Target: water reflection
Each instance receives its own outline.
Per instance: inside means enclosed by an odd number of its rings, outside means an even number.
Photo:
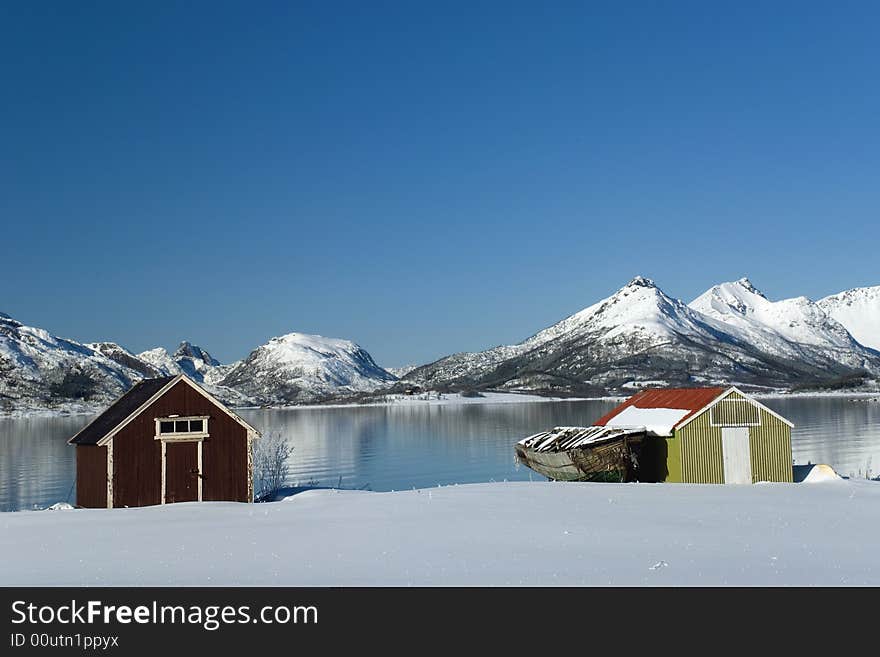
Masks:
[[[386,490],[488,481],[523,480],[538,477],[529,470],[521,467],[514,460],[512,446],[521,436],[541,430],[550,424],[577,424],[591,421],[615,405],[611,402],[591,401],[587,402],[442,406],[414,405],[336,409],[263,410],[244,413],[245,418],[263,431],[284,433],[294,442],[295,450],[290,462],[292,483],[302,485],[310,481],[325,485]]]
[[[798,399],[774,399],[766,401],[766,405],[796,423],[792,440],[793,456],[797,463],[828,463],[843,475],[863,477],[869,469],[875,478],[880,472],[880,403],[874,401],[833,398],[815,398],[810,400]]]
[[[243,416],[263,432],[280,432],[290,437],[296,447],[290,461],[292,485],[313,484],[384,491],[473,482],[540,479],[534,472],[515,463],[512,444],[521,437],[553,426],[589,424],[615,405],[611,401],[568,402],[448,406],[415,405],[375,407],[241,411]],[[65,442],[90,419],[83,417],[0,419],[0,511],[40,508],[59,501],[75,502],[72,487],[75,475],[74,449]],[[793,451],[797,463],[828,463],[845,475],[863,476],[866,470],[880,471],[880,403],[834,398],[765,399],[766,404],[794,422]]]
[[[0,511],[41,508],[58,501],[73,500],[76,494],[72,489],[75,478],[74,448],[66,444],[67,440],[92,418],[85,416],[68,416],[19,419],[0,419]]]

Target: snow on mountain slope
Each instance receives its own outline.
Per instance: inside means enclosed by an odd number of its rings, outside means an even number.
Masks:
[[[772,302],[746,279],[715,286],[688,305],[667,295],[649,279],[637,277],[617,292],[520,342],[473,353],[458,353],[416,368],[400,368],[405,380],[432,389],[469,387],[555,394],[618,394],[661,381],[669,387],[732,383],[762,388],[783,389],[798,385],[818,385],[880,370],[880,355],[863,344],[880,348],[880,287],[850,290],[814,303],[804,297]],[[294,333],[275,338],[236,363],[221,366],[207,351],[184,341],[172,355],[160,347],[135,355],[114,342],[78,343],[23,324],[0,312],[0,411],[70,407],[74,404],[102,407],[143,377],[186,373],[230,405],[285,404],[316,401],[389,387],[397,380],[395,374],[379,367],[365,350],[352,342]]]
[[[731,332],[768,353],[788,358],[797,358],[814,363],[837,362],[852,367],[877,371],[880,361],[854,339],[844,326],[823,311],[819,305],[804,297],[771,301],[744,277],[738,281],[715,285],[689,304],[689,308],[726,325]]]
[[[384,367],[385,370],[393,375],[399,379],[404,377],[409,372],[418,367],[415,363],[402,366],[398,367]]]
[[[134,356],[115,343],[99,343],[88,345],[51,335],[47,330],[24,325],[5,314],[0,320],[0,410],[9,410],[57,407],[69,403],[106,403],[116,398],[142,377],[149,366],[138,362]]]
[[[805,359],[803,346],[791,345],[778,334],[764,330],[757,345],[747,323],[732,324],[717,308],[707,315],[665,294],[649,279],[638,277],[615,293],[516,345],[497,347],[484,352],[456,354],[409,372],[405,379],[428,386],[473,386],[526,390],[563,391],[589,394],[623,390],[642,381],[661,379],[672,385],[690,385],[738,383],[757,386],[786,387],[798,383],[811,383],[853,373],[853,368],[862,366],[867,358],[841,327],[831,320],[826,328],[834,348]],[[798,315],[802,322],[821,323],[810,308],[803,309],[801,299],[776,308],[781,315]],[[756,304],[748,295],[767,300],[744,284],[744,300]],[[779,330],[801,335],[807,332],[796,323]],[[721,294],[721,301],[735,302]]]
[[[292,333],[272,339],[253,351],[228,372],[218,384],[232,388],[262,404],[281,404],[318,400],[333,395],[370,391],[395,381],[396,377],[377,365],[367,351],[351,341],[297,333]]]
[[[0,314],[0,412],[15,412],[52,409],[83,412],[95,411],[112,402],[140,379],[185,373],[202,382],[209,391],[227,404],[246,405],[251,401],[237,392],[217,386],[212,377],[222,377],[229,366],[221,366],[203,350],[184,341],[172,357],[163,349],[156,349],[137,356],[115,342],[81,343],[52,335],[44,329],[26,326],[4,314]]]
[[[179,367],[171,357],[166,349],[162,347],[158,347],[136,354],[139,359],[151,365],[157,370],[163,373],[163,375],[180,374]]]
[[[80,343],[55,336],[43,329],[26,326],[6,315],[0,315],[0,412],[58,409],[94,410],[109,404],[142,378],[181,374],[188,375],[225,403],[236,406],[264,403],[283,404],[295,401],[313,401],[332,395],[368,391],[395,381],[396,377],[379,367],[367,352],[352,342],[294,333],[274,339],[252,352],[245,361],[223,366],[204,349],[184,341],[172,355],[160,347],[135,355],[114,342]]]
[[[856,288],[826,297],[817,302],[822,309],[846,328],[854,338],[867,347],[880,351],[880,286]]]
[[[725,353],[737,341],[713,322],[688,308],[684,303],[668,296],[649,279],[637,277],[613,295],[578,312],[516,345],[497,347],[484,352],[456,354],[410,372],[405,378],[427,386],[470,385],[525,390],[566,391],[587,394],[618,390],[637,381],[661,378],[679,384],[700,383],[693,375],[716,378],[733,369],[731,357]],[[758,357],[741,352],[739,356],[743,368],[751,366],[761,370]]]
[[[184,340],[174,353],[169,355],[166,349],[159,347],[138,354],[138,358],[150,364],[165,375],[185,374],[194,380],[202,383],[215,384],[227,374],[231,367],[222,365],[205,350]]]
[[[613,295],[538,333],[523,344],[528,346],[537,345],[586,332],[593,334],[598,332],[602,338],[611,339],[618,335],[634,332],[661,338],[673,333],[681,333],[706,336],[710,333],[702,319],[694,314],[680,301],[667,296],[651,279],[637,276],[626,286]]]
[[[96,343],[85,343],[87,347],[106,356],[108,358],[139,373],[146,378],[162,376],[169,374],[160,367],[156,367],[154,364],[143,360],[139,355],[135,355],[117,343],[111,342],[98,342]]]
[[[703,326],[682,302],[669,298],[649,279],[639,276],[611,296],[580,311],[515,345],[500,346],[481,352],[455,354],[440,360],[443,379],[454,379],[476,375],[485,370],[538,349],[549,343],[575,340],[588,335],[592,340],[603,339],[610,340],[630,332],[640,340],[662,340],[672,332],[694,333],[708,335],[707,327]],[[421,378],[423,367],[407,373],[406,379]]]

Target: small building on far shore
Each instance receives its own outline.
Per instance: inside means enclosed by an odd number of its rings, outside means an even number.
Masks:
[[[190,378],[182,375],[142,380],[68,441],[76,447],[76,506],[91,508],[134,507],[188,501],[253,501],[253,443],[260,433]]]
[[[735,387],[715,388],[644,389],[596,421],[594,425],[621,428],[643,427],[646,433],[638,457],[639,481],[701,483],[793,482],[791,439],[792,423]]]

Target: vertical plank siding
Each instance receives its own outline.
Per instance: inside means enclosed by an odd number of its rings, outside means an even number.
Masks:
[[[108,451],[106,447],[87,445],[80,445],[75,448],[76,462],[76,506],[88,508],[107,508],[107,465]]]
[[[760,424],[760,415],[761,409],[734,392],[713,406],[709,411],[711,423],[715,425],[736,426],[750,426]]]
[[[762,423],[760,427],[750,427],[750,444],[753,481],[792,482],[793,478],[791,440],[791,428],[780,420],[762,409],[761,414]]]
[[[679,483],[683,481],[682,468],[682,458],[681,441],[679,435],[673,435],[673,437],[666,439],[667,451],[667,456],[666,481]]]
[[[681,438],[682,480],[689,483],[724,483],[721,432],[720,427],[711,427],[709,411],[705,411],[678,432]]]
[[[232,501],[249,502],[248,485],[250,475],[249,466],[247,432],[243,427],[224,414],[218,412],[215,408],[209,421],[209,438],[205,439],[203,446],[203,501]]]
[[[713,413],[711,407],[699,415],[683,428],[675,432],[681,443],[681,463],[682,481],[692,483],[724,483],[724,472],[721,427],[712,425]],[[753,481],[792,482],[791,430],[788,425],[758,406],[752,406],[759,411],[760,426],[749,426],[750,455]],[[754,420],[754,414],[737,408],[737,404],[730,404],[723,413],[716,413],[714,417],[716,421],[722,417],[745,424]],[[733,392],[727,398],[748,401],[745,397]]]

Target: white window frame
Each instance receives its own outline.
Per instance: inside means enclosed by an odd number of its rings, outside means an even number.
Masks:
[[[711,406],[709,410],[709,416],[710,426],[715,427],[727,427],[731,428],[740,427],[759,427],[762,425],[761,418],[761,409],[756,405],[747,399],[725,397]],[[753,408],[756,412],[757,418],[757,422],[747,423],[749,422],[742,422],[734,424],[726,423],[715,423],[715,410],[720,404],[730,403],[745,404]]]
[[[208,429],[209,416],[167,416],[169,417],[155,418],[155,434],[154,438],[157,440],[184,440],[203,439],[209,436]],[[160,427],[162,422],[169,422],[190,421],[193,420],[200,420],[204,423],[202,431],[190,432],[181,432],[161,433]]]

